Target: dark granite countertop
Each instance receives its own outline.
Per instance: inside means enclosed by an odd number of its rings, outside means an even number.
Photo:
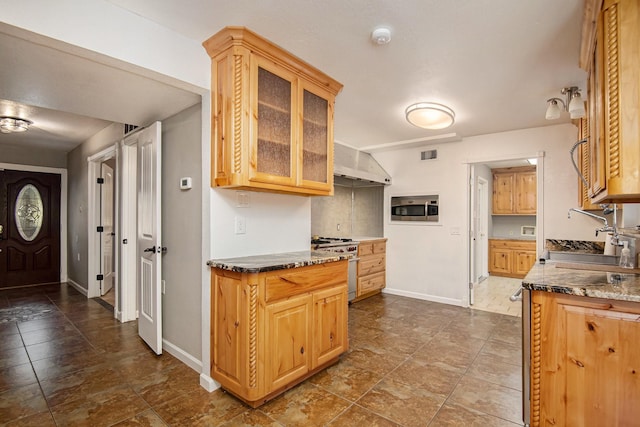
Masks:
[[[536,263],[524,279],[522,283],[523,288],[531,290],[550,292],[581,296],[618,300],[640,302],[640,275],[635,274],[613,273],[603,271],[581,270],[557,267],[558,263],[548,261],[544,264]]]
[[[301,251],[299,252],[292,252],[260,255],[241,257],[222,259],[214,259],[207,262],[210,267],[243,273],[257,273],[276,270],[297,268],[307,266],[350,259],[353,254],[316,251]]]

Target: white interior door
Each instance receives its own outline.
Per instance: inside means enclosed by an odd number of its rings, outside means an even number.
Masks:
[[[140,131],[137,150],[138,164],[137,228],[138,288],[139,292],[138,305],[139,309],[138,328],[140,337],[158,354],[162,354],[162,317],[161,294],[161,149],[161,122],[156,122],[152,126]]]
[[[101,186],[101,224],[103,228],[101,235],[101,239],[102,269],[103,279],[101,283],[101,295],[105,295],[113,288],[114,280],[114,239],[115,235],[114,230],[114,170],[108,165],[102,162],[101,167],[101,176],[104,180]]]
[[[477,244],[478,246],[477,257],[479,261],[479,265],[477,271],[479,275],[479,279],[488,277],[489,273],[488,272],[488,235],[489,205],[488,207],[489,196],[488,181],[478,176],[478,233]]]

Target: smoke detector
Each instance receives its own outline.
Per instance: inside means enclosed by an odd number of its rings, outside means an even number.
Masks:
[[[383,27],[379,27],[374,29],[371,35],[371,39],[375,44],[380,45],[388,44],[391,39],[391,32],[389,28]]]

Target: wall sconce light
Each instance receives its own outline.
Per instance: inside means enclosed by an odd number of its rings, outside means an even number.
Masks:
[[[427,129],[443,129],[449,127],[454,123],[455,115],[452,109],[444,105],[435,103],[418,103],[410,106],[405,110],[406,119],[410,123],[415,126]]]
[[[586,115],[584,101],[581,97],[580,88],[573,86],[571,87],[566,87],[561,90],[561,94],[566,95],[566,101],[559,98],[551,98],[547,100],[548,105],[545,117],[548,120],[554,120],[560,118],[561,112],[563,110],[569,112],[571,119],[583,118]],[[561,110],[559,103],[563,105]]]
[[[29,127],[34,122],[27,120],[14,117],[0,116],[0,133],[6,133],[23,132],[27,131]]]

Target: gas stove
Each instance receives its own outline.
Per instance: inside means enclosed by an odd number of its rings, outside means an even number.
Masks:
[[[339,238],[323,237],[319,237],[316,239],[312,239],[311,242],[312,249],[317,250],[343,253],[348,252],[356,253],[358,248],[358,243],[349,238]]]

